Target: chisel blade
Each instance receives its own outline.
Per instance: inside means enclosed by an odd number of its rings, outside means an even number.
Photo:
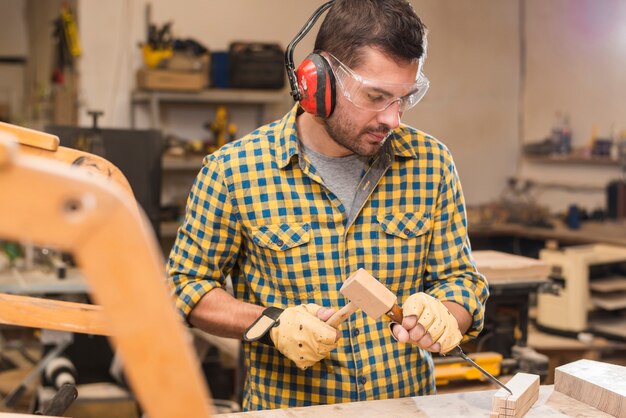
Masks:
[[[501,382],[488,372],[481,367],[465,354],[459,346],[457,346],[446,354],[450,354],[459,356],[462,358],[478,370],[491,381],[495,383],[504,389],[512,395],[513,395],[512,391]]]

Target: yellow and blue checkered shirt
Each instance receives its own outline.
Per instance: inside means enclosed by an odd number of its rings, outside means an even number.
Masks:
[[[232,278],[235,297],[244,301],[264,306],[286,307],[309,303],[338,309],[347,303],[339,291],[343,281],[359,268],[364,268],[398,296],[399,305],[412,293],[425,292],[441,300],[456,301],[472,314],[473,323],[465,339],[475,337],[482,329],[484,304],[489,292],[484,277],[478,273],[471,255],[462,191],[450,151],[434,138],[404,125],[393,131],[380,153],[369,162],[356,194],[354,208],[349,213],[324,184],[314,167],[299,153],[296,126],[297,111],[295,106],[284,118],[263,127],[207,156],[189,195],[186,218],[180,229],[168,262],[168,281],[176,296],[176,305],[185,318],[205,293],[217,287],[225,287],[228,274]],[[274,348],[260,343],[244,343],[247,371],[244,404],[246,410],[279,408],[433,394],[435,389],[431,354],[415,346],[396,342],[391,335],[386,319],[373,320],[358,310],[342,326],[338,347],[328,357],[303,372]]]

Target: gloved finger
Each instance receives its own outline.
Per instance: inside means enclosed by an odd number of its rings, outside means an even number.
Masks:
[[[427,331],[430,336],[431,337],[433,342],[437,342],[442,335],[443,335],[446,330],[446,324],[440,319],[436,319],[438,320],[433,321],[431,325],[428,329]]]
[[[445,354],[451,350],[459,344],[462,339],[462,335],[458,329],[454,329],[452,330],[448,330],[442,337],[438,342],[441,346],[440,351],[443,354]]]
[[[318,313],[323,307],[319,305],[310,303],[311,304],[305,304],[297,306],[296,309],[302,310],[316,317]]]
[[[423,313],[419,316],[418,321],[426,330],[428,330],[435,319],[435,316],[432,310],[427,307],[421,312]]]
[[[425,301],[422,296],[425,295],[422,293],[417,293],[409,296],[402,306],[403,313],[404,317],[414,315],[418,317],[421,315],[425,305]]]
[[[409,341],[410,339],[408,331],[402,326],[398,324],[393,324],[392,327],[392,333],[395,339],[399,342],[405,343]]]
[[[320,343],[318,347],[318,353],[319,355],[324,357],[329,353],[334,350],[337,346],[337,344],[336,343],[332,344],[328,344]]]
[[[309,329],[313,334],[314,340],[320,343],[327,344],[334,344],[338,337],[338,333],[336,329],[327,324],[316,317],[310,316],[302,316],[301,326],[305,329]]]

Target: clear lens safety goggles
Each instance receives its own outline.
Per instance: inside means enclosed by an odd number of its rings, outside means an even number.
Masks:
[[[329,58],[329,62],[335,76],[336,82],[340,85],[344,95],[349,101],[359,108],[372,111],[382,111],[386,109],[395,102],[399,102],[399,112],[403,112],[413,107],[423,98],[429,87],[429,80],[419,70],[415,83],[384,83],[363,78],[348,67],[331,54],[327,54]]]

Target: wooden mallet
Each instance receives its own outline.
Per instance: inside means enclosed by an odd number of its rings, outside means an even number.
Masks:
[[[354,312],[360,308],[369,316],[375,319],[380,318],[384,313],[394,322],[401,323],[403,318],[402,314],[402,310],[396,303],[397,298],[394,294],[375,278],[365,270],[361,268],[353,274],[345,281],[340,289],[340,293],[350,301],[325,322],[336,328]]]

